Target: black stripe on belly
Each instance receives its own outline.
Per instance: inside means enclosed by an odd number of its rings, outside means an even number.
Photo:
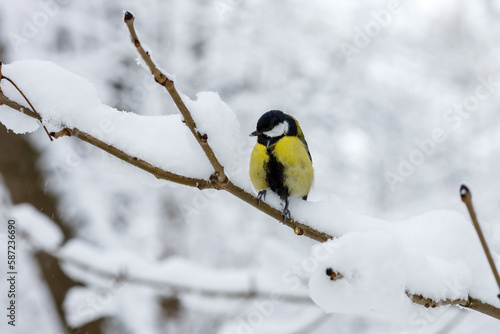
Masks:
[[[266,180],[271,190],[279,195],[282,200],[288,198],[289,194],[288,188],[284,184],[284,167],[275,157],[269,149],[268,151],[270,157],[267,164],[266,169]]]

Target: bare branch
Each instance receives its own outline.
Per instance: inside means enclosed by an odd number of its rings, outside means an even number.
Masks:
[[[169,93],[182,115],[186,124],[198,142],[208,158],[215,171],[211,179],[216,189],[223,189],[228,180],[224,172],[224,168],[220,163],[208,143],[208,138],[207,134],[202,134],[197,130],[196,125],[188,109],[185,105],[175,87],[174,82],[159,70],[152,60],[148,52],[145,51],[139,40],[134,27],[134,17],[131,13],[127,11],[124,16],[124,20],[130,32],[132,42],[137,49],[138,52],[149,68],[156,82],[165,87]]]
[[[246,192],[241,188],[235,185],[229,180],[224,190],[225,190],[252,206],[274,218],[280,222],[296,231],[299,229],[304,233],[301,234],[316,241],[323,242],[333,238],[332,236],[289,218],[283,222],[282,218],[282,212],[264,202],[260,201],[260,205],[258,198],[251,194]]]
[[[500,277],[497,270],[495,263],[492,257],[489,249],[483,234],[476,215],[472,202],[472,197],[471,193],[466,185],[462,185],[460,189],[460,193],[462,200],[465,204],[468,210],[475,229],[477,233],[484,251],[489,263],[499,288],[500,290]],[[500,294],[498,294],[498,298],[500,298]]]

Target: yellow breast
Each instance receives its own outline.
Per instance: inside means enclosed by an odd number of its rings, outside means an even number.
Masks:
[[[279,140],[275,145],[273,152],[276,158],[284,167],[284,182],[289,191],[290,195],[296,197],[302,197],[308,194],[312,185],[314,177],[314,171],[310,157],[304,144],[298,137],[290,136],[285,136]]]
[[[266,179],[266,167],[269,157],[266,147],[260,143],[256,143],[252,152],[250,160],[250,167],[249,171],[251,180],[254,187],[257,191],[260,191],[269,188]]]

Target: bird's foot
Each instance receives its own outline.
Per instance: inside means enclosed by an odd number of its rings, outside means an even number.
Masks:
[[[288,208],[284,208],[282,212],[283,221],[284,223],[287,219],[291,218],[291,216],[290,212]]]
[[[260,191],[259,190],[257,198],[258,200],[258,204],[260,207],[261,201],[265,200],[266,195],[266,191],[265,189]]]
[[[285,222],[288,218],[292,217],[291,216],[290,212],[288,208],[289,208],[289,202],[288,197],[285,197],[284,199],[285,203],[283,211],[282,210],[283,222]]]

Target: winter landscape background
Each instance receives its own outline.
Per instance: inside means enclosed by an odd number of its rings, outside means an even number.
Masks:
[[[297,117],[305,133],[315,166],[315,183],[308,200],[318,202],[339,198],[350,209],[389,221],[399,221],[432,210],[451,210],[468,216],[459,196],[459,186],[465,182],[472,190],[475,205],[493,251],[500,252],[500,237],[497,220],[500,207],[500,137],[498,126],[500,119],[500,6],[493,1],[363,1],[352,3],[337,1],[248,1],[244,0],[190,1],[129,1],[23,0],[0,2],[0,58],[5,65],[19,60],[36,59],[49,61],[93,83],[103,104],[145,116],[178,114],[175,105],[138,61],[123,19],[124,9],[134,13],[139,36],[161,68],[175,75],[176,88],[193,99],[201,91],[215,91],[234,112],[240,127],[239,165],[230,168],[239,179],[247,173],[249,156],[256,138],[248,138],[262,112],[278,108]],[[405,322],[368,312],[361,314],[327,314],[307,298],[290,298],[269,308],[265,298],[231,298],[225,289],[248,277],[265,287],[278,287],[285,272],[292,272],[299,283],[289,296],[307,297],[309,274],[302,266],[316,242],[294,236],[292,231],[225,192],[193,189],[152,180],[83,142],[66,138],[50,143],[42,129],[28,135],[8,134],[0,125],[0,172],[2,177],[0,217],[14,216],[25,238],[18,234],[19,251],[18,326],[12,328],[2,319],[2,333],[66,333],[68,328],[84,328],[92,333],[467,333],[472,330],[496,334],[500,329],[496,319],[454,307],[427,310]],[[165,272],[158,271],[158,280],[167,273],[193,288],[178,292],[167,287],[126,280],[127,269],[151,276],[161,261],[171,261]],[[107,277],[97,270],[59,263],[46,253],[60,247],[67,257],[92,259],[103,270],[123,260],[130,268],[114,268],[125,276]],[[221,294],[209,295],[197,291],[206,283],[220,286]],[[7,283],[2,279],[0,302],[3,310]],[[0,230],[0,242],[5,243],[7,229]]]

